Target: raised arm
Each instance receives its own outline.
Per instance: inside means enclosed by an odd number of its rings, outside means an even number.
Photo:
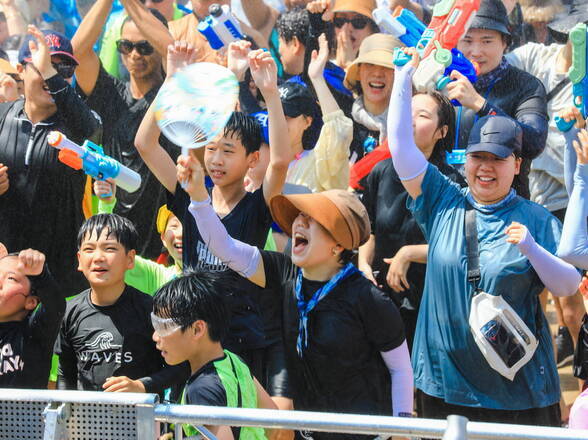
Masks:
[[[94,51],[93,47],[100,36],[112,6],[112,0],[97,0],[82,21],[71,41],[73,49],[74,55],[79,62],[76,72],[76,79],[77,83],[86,96],[92,95],[98,76],[100,67],[100,61],[98,56]]]
[[[242,2],[241,2],[243,10],[252,27],[258,30],[262,37],[267,40],[269,38],[276,20],[279,15],[278,11],[268,5],[262,0],[247,0]]]
[[[176,169],[175,164],[170,156],[159,143],[159,137],[161,133],[155,119],[154,110],[154,104],[153,102],[145,115],[140,125],[135,138],[135,145],[144,162],[159,181],[171,194],[175,193],[176,185]],[[178,70],[193,62],[195,55],[195,51],[193,47],[185,42],[177,42],[169,46],[167,53],[167,74],[166,81]]]
[[[555,296],[570,296],[576,293],[581,277],[577,270],[570,264],[558,257],[552,254],[535,242],[531,234],[525,226],[514,221],[506,230],[507,237],[506,242],[517,245],[521,253],[526,256],[547,289]]]
[[[209,196],[204,183],[204,172],[198,160],[192,156],[181,156],[178,158],[177,175],[178,181],[183,183],[192,201],[189,210],[195,220],[203,241],[212,253],[234,271],[261,287],[265,287],[266,279],[263,262],[258,248],[239,241],[230,236],[211,205]]]
[[[577,163],[575,167],[575,173],[573,176],[573,189],[571,193],[564,221],[561,238],[557,253],[561,258],[577,267],[584,269],[588,269],[588,229],[587,225],[588,213],[588,131],[583,129],[578,132],[577,139],[573,141],[573,147],[575,154],[572,150],[571,154],[577,156]],[[566,149],[570,149],[571,145],[566,145]],[[566,154],[566,162],[568,158]]]
[[[269,130],[270,154],[270,159],[263,183],[263,193],[267,205],[274,195],[281,194],[290,162],[293,157],[288,138],[285,134],[289,132],[279,94],[277,83],[277,67],[269,52],[261,50],[249,52],[249,60],[251,73],[256,85],[261,92],[267,105]]]
[[[162,57],[166,57],[168,46],[173,44],[174,40],[167,27],[154,16],[143,3],[137,0],[121,0],[125,9],[131,18],[143,35]]]
[[[26,34],[27,30],[27,25],[21,13],[16,4],[15,0],[1,0],[0,4],[2,8],[2,12],[5,14],[7,26],[8,34],[9,36],[18,35],[22,35]]]
[[[389,147],[395,169],[403,185],[411,197],[415,200],[422,192],[421,187],[428,164],[427,160],[423,154],[416,145],[414,140],[412,120],[412,76],[419,62],[415,48],[404,48],[404,52],[412,56],[412,60],[403,66],[395,68],[394,83],[389,106],[387,129]]]

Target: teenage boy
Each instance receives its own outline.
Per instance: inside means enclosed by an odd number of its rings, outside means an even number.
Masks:
[[[237,356],[228,350],[224,350],[221,343],[227,332],[229,325],[229,313],[223,293],[226,289],[227,279],[220,272],[198,271],[173,280],[163,286],[155,295],[151,317],[154,329],[153,338],[165,361],[172,366],[186,361],[190,363],[191,376],[186,383],[181,398],[181,404],[250,408],[258,408],[276,409],[270,397],[252,375],[246,364]],[[232,434],[228,426],[206,426],[218,439],[241,438],[265,439],[264,429],[255,427],[232,428]],[[183,425],[184,433],[189,436],[197,434],[197,429],[190,425]]]
[[[257,163],[261,141],[260,127],[254,118],[239,112],[233,114],[220,137],[205,147],[204,156],[205,167],[214,185],[211,191],[213,207],[232,236],[257,247],[263,248],[272,221],[268,206],[270,198],[281,192],[289,164],[292,157],[287,135],[288,129],[278,91],[276,66],[269,53],[260,50],[249,53],[249,63],[253,79],[263,95],[268,108],[269,119],[270,161],[262,187],[251,193],[245,192],[244,181],[247,171]],[[168,206],[183,223],[183,258],[184,268],[195,268],[217,271],[230,271],[227,267],[209,252],[188,209],[190,198],[176,181],[176,164],[158,142],[159,132],[151,108],[140,126],[135,142],[136,146],[147,165],[168,191]],[[258,378],[261,367],[260,350],[266,346],[261,319],[257,303],[259,288],[248,282],[239,281],[233,289],[225,289],[232,314],[229,333],[223,342],[224,346],[242,357]],[[191,61],[193,54],[193,47],[177,41],[168,51],[168,76]],[[231,271],[233,277],[240,279],[239,275]],[[195,149],[189,153],[195,155]]]
[[[170,384],[166,381],[177,375],[180,381],[188,373],[181,368],[174,372],[168,369],[161,371],[164,365],[160,355],[151,339],[153,330],[150,319],[152,297],[124,284],[125,272],[133,267],[138,237],[137,231],[129,220],[114,214],[99,214],[88,219],[82,226],[78,234],[78,268],[90,283],[90,288],[69,301],[54,352],[59,356],[58,389],[69,389],[119,391],[158,392]],[[152,374],[155,378],[143,378]]]
[[[19,253],[7,254],[4,246],[0,243],[0,388],[47,388],[47,380],[54,343],[65,308],[65,302],[62,292],[53,279],[45,263],[45,254],[31,249],[24,250]]]

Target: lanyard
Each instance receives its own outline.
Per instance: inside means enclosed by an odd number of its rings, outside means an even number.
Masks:
[[[297,340],[297,351],[299,356],[302,357],[302,350],[308,346],[308,334],[307,327],[308,315],[321,300],[336,287],[339,282],[348,276],[359,271],[351,262],[344,267],[323,286],[314,293],[311,299],[307,303],[302,292],[302,271],[299,269],[295,285],[295,292],[297,301],[297,305],[299,313],[299,332]]]

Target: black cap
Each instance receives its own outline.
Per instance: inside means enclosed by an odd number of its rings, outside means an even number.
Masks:
[[[511,118],[504,116],[491,115],[483,117],[476,121],[470,133],[466,150],[466,154],[477,152],[488,152],[502,158],[506,158],[514,153],[516,156],[520,156],[522,149],[522,130],[518,123]]]
[[[584,23],[588,24],[588,0],[574,0],[570,6],[569,10],[560,14],[548,24],[549,28],[557,32],[568,35],[573,27],[580,23]]]
[[[510,36],[508,16],[505,6],[501,0],[482,0],[478,11],[474,17],[470,26],[471,29],[487,29],[494,30],[506,35]]]
[[[289,117],[296,117],[302,114],[309,116],[316,117],[318,114],[318,106],[309,89],[305,86],[299,83],[290,81],[285,81],[279,88],[280,97],[285,115]]]

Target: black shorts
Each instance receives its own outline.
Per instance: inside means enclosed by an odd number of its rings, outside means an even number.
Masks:
[[[422,418],[445,419],[450,415],[460,415],[466,417],[470,421],[493,423],[519,424],[557,427],[561,427],[561,415],[558,403],[546,407],[521,410],[501,410],[455,405],[446,403],[444,400],[428,395],[417,389],[416,391],[417,405],[419,413],[418,416]]]

